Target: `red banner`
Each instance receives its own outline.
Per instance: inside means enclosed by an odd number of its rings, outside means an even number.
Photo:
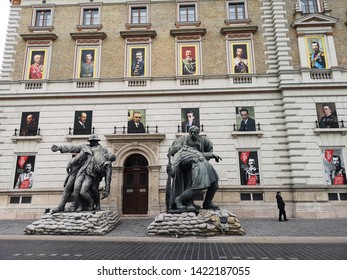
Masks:
[[[29,179],[24,179],[26,180],[22,181],[19,187],[19,189],[28,189],[30,185],[30,183]]]
[[[338,174],[334,177],[333,182],[333,184],[336,185],[343,185],[344,183],[344,179],[342,174]]]
[[[334,153],[334,150],[325,150],[324,156],[326,160],[330,163],[332,162],[332,158]]]
[[[19,167],[22,169],[24,166],[24,165],[28,158],[28,156],[20,156],[18,162]]]
[[[256,175],[250,175],[250,176],[247,181],[247,185],[256,185],[257,184],[257,180]]]
[[[241,152],[240,159],[244,164],[247,164],[248,159],[250,154],[250,152]]]

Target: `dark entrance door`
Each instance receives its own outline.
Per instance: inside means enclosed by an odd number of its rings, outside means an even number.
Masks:
[[[148,208],[148,163],[145,157],[142,156],[142,155],[136,154],[131,156],[126,160],[124,168],[123,193],[123,214],[147,214]]]

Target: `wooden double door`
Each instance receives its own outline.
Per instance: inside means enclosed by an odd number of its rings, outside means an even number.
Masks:
[[[144,161],[135,161],[131,161],[132,165],[136,166],[129,166],[129,164],[125,164],[123,180],[123,205],[122,210],[123,214],[147,214],[148,208],[148,170],[147,166],[143,166],[139,166],[139,162],[142,165]],[[141,156],[140,154],[136,156]]]

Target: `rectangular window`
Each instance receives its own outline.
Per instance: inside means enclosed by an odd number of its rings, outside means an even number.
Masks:
[[[36,10],[35,25],[36,27],[40,27],[51,26],[51,10]]]
[[[230,2],[228,6],[228,16],[229,20],[237,20],[244,19],[246,18],[246,14],[245,5],[244,1],[233,1],[235,2]]]
[[[338,200],[338,194],[336,193],[328,193],[328,199],[331,200],[336,200],[334,201]]]
[[[300,0],[300,8],[303,13],[315,13],[319,12],[319,9],[318,0]]]
[[[99,24],[99,8],[87,8],[83,9],[83,20],[82,24],[85,25],[94,25]]]
[[[197,20],[196,17],[196,5],[192,4],[194,5],[180,5],[179,8],[179,21],[182,22],[194,22]]]
[[[340,193],[340,200],[347,200],[347,193]]]
[[[252,194],[253,198],[253,201],[262,201],[263,199],[263,193],[254,193]]]
[[[10,198],[10,202],[8,203],[13,204],[19,204],[20,202],[20,197],[18,196],[13,196],[11,197]]]
[[[246,201],[244,200],[249,200],[250,202],[251,198],[251,194],[249,193],[241,193],[240,196],[241,200]]]
[[[148,23],[147,11],[147,7],[131,7],[131,23],[134,24]]]

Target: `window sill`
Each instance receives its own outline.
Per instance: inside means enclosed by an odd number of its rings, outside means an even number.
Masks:
[[[41,142],[42,141],[42,137],[41,135],[38,135],[34,136],[15,136],[11,137],[11,139],[13,143],[17,143],[19,141],[28,141],[33,140],[37,142]]]
[[[224,20],[225,24],[229,25],[238,24],[250,24],[251,22],[251,18],[248,18],[244,19],[240,19],[234,20],[226,19],[225,22]]]
[[[174,23],[177,28],[178,26],[178,28],[182,26],[184,27],[187,26],[193,26],[197,27],[201,25],[201,21],[188,21],[190,22],[186,21],[188,22],[176,22]]]
[[[40,32],[45,31],[52,32],[54,28],[54,26],[28,26],[29,31],[32,32]]]
[[[231,134],[232,137],[235,138],[246,136],[251,136],[252,138],[252,136],[260,138],[263,136],[263,132],[261,131],[232,131]]]
[[[76,27],[78,31],[82,31],[87,30],[87,31],[94,30],[100,30],[102,28],[102,24],[94,24],[92,25],[76,25]]]
[[[127,29],[150,29],[151,27],[151,23],[126,23],[125,25]]]
[[[316,135],[320,135],[321,133],[325,134],[323,133],[341,133],[341,135],[346,135],[347,131],[347,128],[316,128],[315,127],[314,132]]]

